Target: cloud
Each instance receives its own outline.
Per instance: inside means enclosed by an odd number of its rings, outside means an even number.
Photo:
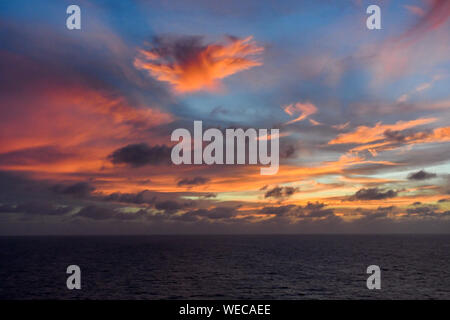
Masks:
[[[123,51],[114,53],[113,42],[98,41],[91,46],[79,45],[91,32],[73,38],[43,24],[26,38],[1,27],[2,48],[0,56],[0,105],[5,106],[0,113],[0,164],[11,171],[19,170],[32,181],[0,180],[0,203],[2,210],[36,212],[33,223],[20,225],[20,229],[60,232],[79,232],[70,228],[81,221],[89,232],[103,220],[146,218],[136,223],[140,229],[125,228],[119,223],[104,223],[103,232],[164,232],[172,226],[180,232],[243,232],[261,230],[265,232],[336,232],[335,224],[309,229],[317,219],[354,219],[354,207],[375,208],[381,203],[396,202],[397,210],[363,210],[359,216],[370,215],[371,221],[386,220],[386,230],[401,230],[396,223],[413,202],[435,203],[450,190],[444,183],[444,173],[436,172],[440,178],[420,187],[398,178],[398,172],[417,171],[422,168],[445,168],[449,144],[430,145],[410,148],[413,143],[447,141],[450,137],[446,122],[449,103],[445,98],[447,78],[431,87],[433,75],[441,73],[448,59],[447,50],[441,52],[442,59],[435,58],[441,48],[448,47],[448,37],[443,37],[445,28],[430,34],[407,52],[415,59],[397,51],[398,60],[388,60],[401,71],[415,72],[411,77],[399,79],[397,88],[407,88],[403,91],[391,90],[390,83],[384,81],[382,87],[372,90],[367,70],[381,50],[390,58],[393,52],[380,45],[386,35],[369,42],[375,47],[364,57],[359,56],[361,41],[347,43],[345,52],[333,50],[349,37],[339,38],[342,32],[332,32],[334,38],[308,44],[289,41],[277,34],[265,34],[265,39],[274,45],[257,53],[245,55],[249,63],[261,64],[260,58],[264,53],[265,67],[246,67],[239,63],[226,72],[216,71],[224,58],[212,59],[219,49],[230,51],[235,44],[261,46],[252,40],[227,38],[214,44],[206,37],[165,37],[156,39],[137,54],[132,40],[123,33],[115,38]],[[168,138],[173,128],[192,124],[192,120],[205,115],[210,123],[204,125],[223,129],[229,127],[278,127],[284,122],[292,123],[287,137],[280,140],[280,156],[283,160],[279,176],[261,177],[255,167],[213,166],[164,166],[160,158],[169,158]],[[373,143],[372,151],[390,148],[378,156],[382,161],[365,160],[371,155],[348,151],[354,147],[339,143],[327,145],[328,141],[357,131],[358,126],[367,126],[349,141],[364,151]],[[377,187],[380,194],[399,193],[398,198],[369,201],[364,200],[339,204],[340,199],[352,196],[358,189]],[[233,91],[224,101],[223,96],[199,95],[190,98],[172,94],[217,90],[235,80],[251,87],[250,91],[233,85]],[[307,53],[310,44],[320,60],[311,69],[312,78],[306,79],[298,67],[299,52]],[[20,214],[1,215],[0,232],[5,232],[20,219]],[[428,89],[420,110],[413,98]],[[139,61],[159,69],[137,69],[132,63]],[[416,118],[435,117],[435,123],[413,122],[426,120]],[[182,228],[182,222],[196,221],[195,226]],[[392,101],[402,94],[407,94],[403,103]],[[21,204],[35,201],[44,203],[39,207]],[[273,117],[272,106],[278,108],[281,118]],[[275,224],[277,217],[286,218],[287,224]],[[411,188],[405,196],[401,193],[404,184]],[[38,213],[44,211],[55,216],[42,218]],[[311,60],[300,57],[304,65],[312,65]],[[288,186],[300,186],[302,193],[298,193]],[[372,113],[358,107],[365,103]],[[238,111],[244,112],[246,117],[235,117]],[[163,80],[167,68],[170,80]],[[177,22],[175,14],[167,23]],[[331,204],[310,202],[319,199]],[[405,25],[403,20],[397,29],[401,31]],[[263,185],[269,186],[263,191],[256,190]],[[321,11],[321,4],[310,8]],[[290,198],[283,205],[279,199]],[[60,213],[74,206],[66,215]],[[243,4],[236,0],[235,9]],[[353,38],[365,36],[356,32]],[[434,129],[436,123],[445,128]],[[271,228],[264,220],[272,220]],[[225,12],[229,5],[221,4]]]
[[[387,130],[383,133],[387,141],[388,142],[401,142],[407,144],[433,143],[438,142],[444,142],[450,140],[450,127],[446,127],[442,128],[437,128],[432,130],[415,132],[403,132],[397,131]]]
[[[125,193],[115,192],[108,195],[103,198],[103,200],[108,201],[120,202],[125,203],[142,204],[144,203],[149,204],[153,204],[156,200],[156,196],[152,196],[148,190],[144,190],[137,193]]]
[[[272,189],[269,190],[265,193],[264,198],[273,198],[280,199],[292,196],[295,193],[299,191],[299,188],[289,187],[281,187],[277,186]]]
[[[189,211],[185,213],[181,216],[183,220],[184,219],[189,218],[189,220],[196,220],[195,217],[204,218],[215,220],[220,219],[228,219],[233,217],[236,216],[236,209],[232,207],[214,207],[216,208],[208,209],[200,209]]]
[[[297,206],[293,205],[284,205],[280,206],[267,206],[262,208],[259,212],[261,214],[266,214],[280,216],[284,216],[288,214],[289,212],[295,208],[297,208]]]
[[[156,209],[159,218],[165,217],[167,218],[174,214],[179,214],[186,210],[194,208],[201,208],[203,204],[208,205],[212,202],[209,199],[216,197],[216,194],[211,193],[183,192],[159,192],[148,190],[144,190],[136,193],[125,193],[115,192],[110,194],[95,198],[95,200],[114,202],[116,206],[120,206],[124,204],[132,204],[130,205],[126,205],[127,208],[134,207],[149,209]],[[186,200],[186,196],[198,197],[198,200]]]
[[[159,126],[171,122],[174,118],[167,112],[162,110],[165,102],[173,97],[154,81],[142,81],[142,75],[129,63],[134,51],[117,37],[106,30],[102,33],[98,33],[92,20],[92,31],[75,38],[68,37],[56,29],[43,25],[35,27],[25,27],[10,19],[1,19],[0,36],[2,43],[0,54],[0,105],[12,106],[1,110],[0,123],[0,167],[3,169],[39,172],[49,174],[78,172],[88,170],[92,172],[104,167],[105,157],[118,147],[148,137],[150,131],[154,137],[158,137]],[[22,43],[18,44],[16,39],[22,39]],[[12,83],[20,83],[20,87]],[[141,87],[139,80],[144,83]]]
[[[286,159],[290,158],[294,156],[296,152],[296,148],[295,146],[291,144],[287,145],[286,144],[282,144],[280,148],[281,148],[280,153],[280,158],[282,159]]]
[[[428,143],[443,142],[450,141],[450,127],[441,127],[443,128],[438,128],[434,129],[430,132],[419,132],[407,137],[408,144]]]
[[[428,32],[436,29],[445,24],[450,17],[450,4],[448,0],[428,0],[429,6],[427,9],[423,9],[416,6],[408,6],[407,9],[415,13],[420,17],[414,26],[413,26],[406,32],[402,36],[402,38],[417,37],[424,34]]]
[[[135,212],[127,212],[121,211],[117,208],[113,208],[105,207],[95,205],[91,205],[81,209],[74,217],[81,217],[90,219],[95,220],[107,220],[111,219],[118,220],[135,220],[148,215],[148,212],[144,209],[139,210]]]
[[[407,145],[411,145],[431,143],[440,143],[450,141],[450,127],[444,127],[442,128],[436,128],[432,130],[429,130],[413,132],[411,130],[405,131],[400,131],[387,129],[383,134],[383,137],[373,143],[366,144],[355,147],[350,150],[351,153],[355,153],[363,151],[369,151],[373,156],[377,156],[379,151],[392,150]],[[353,143],[357,143],[355,140]]]
[[[185,209],[194,205],[194,202],[192,201],[181,202],[172,200],[164,200],[166,201],[162,201],[156,202],[155,207],[157,210],[161,210],[168,214],[171,214],[176,212],[182,209]]]
[[[87,182],[77,182],[77,183],[66,185],[57,184],[51,187],[51,190],[55,192],[56,193],[66,195],[71,195],[77,197],[85,197],[91,194],[95,189],[96,188],[89,183]]]
[[[407,136],[406,134],[401,132],[402,131],[396,131],[388,129],[384,133],[384,138],[385,136],[386,140],[396,142],[403,142],[406,140]]]
[[[331,127],[333,128],[340,131],[340,130],[344,130],[345,129],[349,126],[350,122],[351,121],[347,121],[346,123],[334,125]]]
[[[91,218],[89,219],[100,220],[109,219],[113,217],[114,217],[115,213],[113,209],[105,207],[101,207],[93,205],[87,207],[85,207],[80,210],[76,215],[80,217]]]
[[[409,174],[408,177],[409,180],[425,180],[433,178],[437,176],[436,174],[427,172],[423,170],[420,170],[420,171],[413,173]]]
[[[306,206],[293,205],[273,206],[269,206],[262,208],[258,213],[263,214],[275,215],[274,219],[275,218],[290,218],[295,220],[298,219],[311,219],[324,218],[335,217],[333,209],[325,208],[326,204],[319,202],[308,202]]]
[[[31,165],[39,163],[53,163],[61,161],[70,159],[74,156],[72,153],[63,151],[59,148],[54,146],[41,146],[39,147],[35,147],[16,150],[6,153],[0,154],[0,165],[12,165],[16,166],[19,165]]]
[[[391,190],[385,191],[385,192],[381,190],[378,188],[363,188],[359,190],[352,196],[348,198],[350,201],[363,200],[380,200],[384,199],[393,198],[397,196],[397,191]]]
[[[184,178],[178,181],[177,185],[180,186],[190,186],[201,185],[205,184],[210,181],[210,179],[205,177],[197,176],[198,177],[190,178]]]
[[[182,199],[183,194],[177,193],[165,193],[155,192],[148,190],[144,190],[136,193],[124,193],[116,192],[102,197],[100,200],[139,205],[139,207],[154,208],[169,215],[185,209],[193,207],[196,205],[196,201],[190,200],[187,201]]]
[[[169,164],[171,149],[165,145],[148,146],[148,145],[144,143],[138,144],[131,144],[116,150],[108,156],[108,157],[113,164],[125,164],[129,165],[133,167],[140,167],[146,165],[150,165]]]
[[[413,74],[418,75],[428,74],[429,71],[448,61],[449,51],[448,31],[445,27],[448,23],[450,15],[450,2],[446,0],[426,0],[427,6],[423,8],[415,6],[408,6],[407,9],[415,13],[415,22],[408,28],[400,34],[385,40],[382,44],[378,43],[366,46],[362,55],[364,57],[373,63],[373,67],[375,84],[379,86],[398,79],[400,77]],[[408,93],[399,98],[400,102],[408,99]],[[373,54],[376,48],[377,53]]]
[[[431,81],[423,83],[419,85],[411,91],[400,96],[397,100],[398,103],[403,103],[407,101],[412,95],[417,94],[425,90],[427,90],[431,88],[434,84],[437,81],[442,79],[444,77],[440,76],[434,76]]]
[[[217,194],[215,193],[204,193],[206,194],[202,194],[201,197],[206,199],[215,198],[217,197]]]
[[[31,201],[26,203],[17,205],[0,205],[0,212],[5,213],[18,213],[34,215],[50,215],[57,216],[64,215],[68,213],[74,209],[70,206],[60,206],[52,204],[46,201]]]
[[[316,113],[317,111],[317,107],[313,104],[309,102],[302,103],[300,102],[296,102],[298,103],[294,103],[284,106],[283,109],[290,117],[297,115],[295,114],[300,114],[293,119],[285,123],[287,126],[287,124],[291,124],[305,119],[309,116]]]
[[[374,127],[363,126],[359,126],[353,131],[346,133],[339,134],[335,139],[331,140],[328,144],[341,144],[348,143],[361,144],[373,142],[384,138],[386,132],[402,130],[410,128],[417,126],[431,123],[436,121],[436,118],[424,118],[408,121],[399,121],[394,124],[383,124],[379,121]]]
[[[450,217],[450,211],[439,211],[439,207],[435,205],[431,205],[429,204],[424,206],[412,208],[407,209],[408,217],[415,216],[413,217],[426,218],[441,218]]]
[[[385,222],[389,221],[390,215],[395,215],[395,210],[398,209],[394,206],[390,206],[384,207],[381,206],[376,209],[370,209],[370,210],[358,208],[352,213],[356,214],[361,216],[357,219],[352,222],[358,225],[371,225],[375,222],[379,222],[381,221]]]
[[[421,17],[425,16],[426,13],[425,10],[417,6],[409,5],[405,5],[404,7],[409,11],[414,14]]]
[[[264,49],[256,44],[251,36],[243,39],[227,36],[223,43],[203,44],[203,38],[196,36],[168,37],[155,37],[150,49],[141,49],[134,62],[135,67],[146,71],[157,80],[167,82],[172,85],[176,93],[196,92],[201,90],[214,91],[220,86],[220,80],[239,72],[263,64],[256,58]]]

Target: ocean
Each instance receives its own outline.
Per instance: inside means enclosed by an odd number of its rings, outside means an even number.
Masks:
[[[102,236],[58,237],[54,236],[18,237],[0,237],[0,299],[144,299],[148,300],[161,299],[357,299],[450,299],[450,235],[197,235],[169,236]],[[78,265],[81,270],[81,290],[68,290],[66,286],[66,268],[70,265]],[[366,270],[369,265],[378,265],[381,269],[381,290],[369,290],[366,286]]]

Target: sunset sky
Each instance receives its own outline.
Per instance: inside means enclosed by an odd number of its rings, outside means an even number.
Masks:
[[[258,233],[383,233],[404,232],[449,233],[450,224],[450,0],[358,1],[167,0],[143,1],[17,1],[0,1],[0,235],[47,234]],[[193,129],[193,120],[203,120],[203,128],[278,128],[280,132],[280,168],[276,175],[260,175],[260,165],[173,165],[170,159],[172,131],[179,128]],[[371,3],[381,6],[382,30],[368,30],[366,9]],[[67,30],[66,9],[71,3],[81,6],[81,30]]]

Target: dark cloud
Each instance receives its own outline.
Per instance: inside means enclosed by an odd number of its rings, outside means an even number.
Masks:
[[[270,206],[262,208],[258,213],[265,214],[272,214],[278,217],[288,217],[304,219],[313,218],[321,218],[335,216],[333,209],[329,208],[325,208],[326,204],[318,202],[313,203],[309,202],[304,206],[291,205],[277,206]]]
[[[331,209],[315,209],[317,210],[313,210],[307,211],[307,214],[302,215],[302,217],[313,218],[318,218],[334,216],[334,211]]]
[[[389,220],[389,215],[394,213],[396,206],[392,206],[382,207],[381,206],[376,209],[372,210],[364,210],[359,208],[355,210],[355,214],[356,213],[363,216],[359,218],[354,221],[355,225],[366,224],[370,224],[376,222]]]
[[[172,35],[170,36],[157,36],[153,37],[152,43],[153,45],[152,52],[180,64],[188,62],[195,58],[205,49],[205,45],[203,43],[203,36],[176,36]]]
[[[165,212],[166,213],[171,214],[176,212],[182,209],[185,209],[194,206],[195,202],[193,201],[189,201],[183,202],[171,200],[167,200],[163,201],[160,201],[156,202],[155,207],[157,210],[161,210]]]
[[[407,209],[407,212],[410,213],[421,213],[438,210],[438,206],[430,204],[428,204],[418,207],[411,208]]]
[[[127,203],[140,204],[146,203],[147,204],[151,204],[155,203],[156,199],[156,196],[151,194],[149,190],[143,190],[143,191],[136,193],[124,193],[116,192],[108,195],[103,198],[103,200],[107,201],[111,201]]]
[[[201,185],[205,184],[210,181],[210,179],[205,177],[197,176],[198,177],[188,178],[184,178],[178,181],[177,185],[180,186],[190,186]]]
[[[182,215],[182,218],[188,218],[196,217],[212,219],[212,220],[219,219],[228,219],[234,217],[236,214],[236,209],[232,207],[214,207],[216,208],[208,209],[200,209],[189,211]],[[191,219],[194,220],[196,219]]]
[[[435,205],[429,204],[424,206],[407,209],[408,216],[410,217],[412,216],[422,218],[442,218],[450,216],[450,211],[442,212],[439,211],[439,207]]]
[[[400,131],[395,131],[387,129],[384,133],[386,140],[390,141],[391,142],[396,142],[401,143],[406,141],[423,140],[432,135],[432,131],[428,131],[414,132],[410,130]]]
[[[0,171],[0,201],[4,201],[8,198],[17,198],[18,201],[20,196],[21,197],[31,192],[35,191],[36,187],[36,183],[33,181],[26,178],[23,174]],[[42,189],[42,187],[38,189]]]
[[[66,195],[71,195],[77,197],[85,197],[91,194],[95,189],[96,188],[89,183],[87,182],[77,182],[77,183],[66,185],[57,184],[51,187],[51,190],[56,193]]]
[[[444,198],[437,201],[440,203],[446,202],[450,202],[450,199],[448,198]]]
[[[217,194],[215,193],[207,193],[202,195],[201,196],[201,197],[207,199],[212,198],[216,198],[217,196]]]
[[[290,158],[294,156],[296,151],[295,147],[291,144],[287,145],[282,145],[280,149],[280,158],[283,159]]]
[[[283,216],[290,212],[292,210],[298,206],[292,205],[284,205],[282,206],[268,206],[263,208],[258,212],[261,214],[273,214],[279,216]]]
[[[401,142],[405,141],[406,137],[407,136],[403,133],[399,131],[396,131],[388,129],[384,133],[385,138],[390,141]]]
[[[74,209],[70,206],[56,205],[42,201],[31,201],[26,203],[17,205],[0,205],[0,212],[5,213],[18,213],[34,215],[52,215],[57,216],[64,215],[68,213]]]
[[[436,174],[427,172],[424,170],[420,170],[420,171],[413,173],[411,173],[408,177],[409,180],[425,180],[433,178],[437,176]]]
[[[145,165],[149,165],[170,164],[170,159],[171,149],[164,145],[149,146],[143,142],[139,144],[131,144],[124,147],[116,150],[108,157],[110,161],[114,164],[125,164],[129,165],[133,167],[140,167]]]
[[[149,217],[149,214],[147,210],[145,209],[141,209],[135,212],[128,212],[116,211],[116,214],[114,215],[114,219],[123,220],[135,220],[144,217]]]
[[[302,208],[298,207],[296,214],[298,217],[309,218],[320,218],[336,216],[334,214],[334,210],[330,208],[326,208],[325,209],[326,205],[325,203],[317,202],[311,203],[313,202],[308,202],[308,204]]]
[[[269,190],[265,193],[264,198],[273,198],[280,199],[292,196],[294,194],[299,191],[299,188],[289,187],[281,187],[277,186],[272,189]]]
[[[88,218],[96,220],[102,220],[109,219],[114,217],[116,213],[113,209],[106,207],[101,207],[93,205],[90,206],[86,207],[85,207],[80,210],[76,215],[76,216]]]
[[[201,207],[202,203],[211,201],[208,199],[217,196],[213,193],[171,193],[157,192],[148,190],[144,190],[136,193],[122,193],[116,192],[99,198],[100,200],[128,204],[133,204],[141,208],[151,209],[152,208],[163,212],[158,214],[161,215],[165,214],[170,215],[195,207]],[[182,197],[187,196],[198,196],[202,200],[187,200]]]
[[[92,205],[90,205],[81,209],[76,215],[76,217],[80,217],[87,218],[94,220],[107,220],[111,219],[118,220],[135,220],[144,217],[148,214],[147,210],[141,209],[135,212],[125,212],[120,210],[120,208],[114,208]]]
[[[380,200],[384,199],[393,198],[397,196],[397,191],[393,190],[383,191],[378,188],[365,188],[358,190],[353,196],[349,197],[350,202],[351,201],[360,200]]]

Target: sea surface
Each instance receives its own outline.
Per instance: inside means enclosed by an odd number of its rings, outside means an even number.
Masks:
[[[450,299],[450,235],[246,235],[200,236],[143,236],[41,237],[0,237],[0,299]],[[66,268],[70,265],[78,265],[81,269],[81,290],[68,290],[66,286]],[[381,290],[368,290],[366,286],[366,268],[370,265],[378,265],[381,269]]]

